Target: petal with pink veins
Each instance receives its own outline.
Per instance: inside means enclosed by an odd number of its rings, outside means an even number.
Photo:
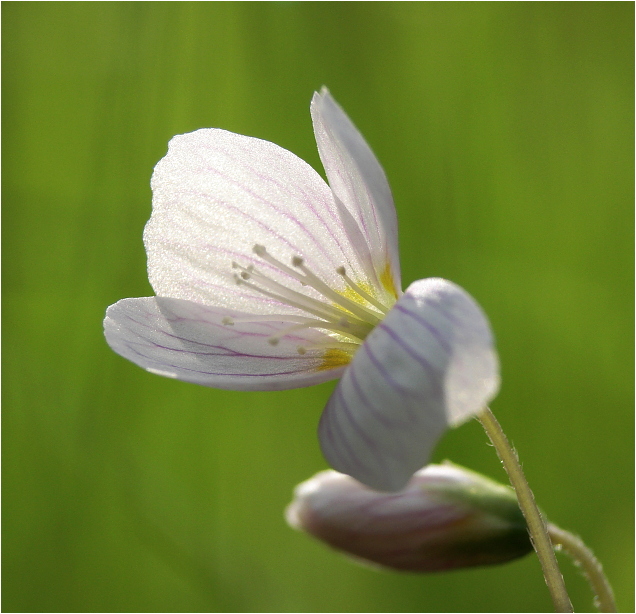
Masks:
[[[294,320],[241,322],[241,318],[250,320],[251,315],[216,308],[185,300],[157,297],[124,299],[109,307],[104,323],[106,338],[113,350],[150,372],[184,381],[212,387],[237,390],[278,390],[312,385],[339,377],[350,358],[344,351],[336,354],[332,351],[308,349],[304,354],[299,354],[299,348],[307,348],[330,340],[329,336],[312,328],[283,334],[273,346],[268,340],[294,325]]]
[[[499,385],[498,362],[488,321],[476,302],[461,288],[445,280],[432,278],[414,282],[380,324],[372,331],[346,371],[329,401],[321,418],[319,433],[323,454],[334,468],[377,490],[396,491],[404,487],[413,473],[429,461],[433,448],[447,427],[458,424],[479,412],[497,393]]]

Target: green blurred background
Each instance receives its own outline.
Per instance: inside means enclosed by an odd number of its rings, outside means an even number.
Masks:
[[[101,322],[106,306],[121,298],[150,295],[141,236],[152,203],[148,179],[172,135],[204,127],[218,127],[270,140],[296,153],[322,172],[311,129],[308,105],[313,91],[325,83],[366,136],[387,171],[398,209],[404,285],[420,277],[443,276],[463,285],[479,300],[491,318],[501,355],[503,387],[492,407],[517,447],[539,503],[554,522],[582,535],[604,564],[622,611],[633,611],[633,3],[629,2],[374,2],[197,2],[12,2],[3,4],[4,249],[3,610],[31,612],[335,611],[520,612],[552,611],[535,556],[503,566],[424,576],[377,572],[358,566],[286,526],[282,515],[295,484],[325,467],[314,431],[333,384],[279,393],[227,392],[152,376],[114,354],[103,340]],[[434,460],[449,458],[504,481],[505,477],[477,422],[447,433]],[[592,611],[592,598],[579,573],[564,559],[564,571],[577,611]]]

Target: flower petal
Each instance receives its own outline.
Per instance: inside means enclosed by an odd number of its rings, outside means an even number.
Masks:
[[[349,212],[368,241],[378,281],[386,286],[391,283],[396,297],[400,295],[401,289],[396,212],[386,175],[374,154],[358,130],[325,88],[320,93],[315,93],[310,107],[320,156],[332,190],[337,198]]]
[[[340,377],[349,356],[310,349],[304,354],[300,355],[297,348],[332,339],[314,329],[295,331],[281,336],[277,345],[268,344],[268,339],[293,325],[293,321],[241,323],[237,321],[232,325],[222,323],[227,317],[237,319],[250,316],[234,311],[224,310],[184,300],[158,297],[122,299],[108,308],[104,322],[106,339],[114,351],[151,372],[189,382],[219,388],[239,390],[277,390],[312,385]]]
[[[323,414],[319,429],[320,440],[325,457],[334,468],[350,475],[374,489],[392,491],[403,488],[413,473],[427,463],[435,445],[447,426],[459,424],[479,411],[496,395],[499,385],[498,362],[488,321],[479,306],[463,289],[443,279],[425,279],[413,283],[381,323],[370,334],[340,381]]]
[[[295,308],[253,291],[247,286],[237,287],[233,280],[232,261],[244,266],[252,265],[277,281],[315,298],[319,297],[311,287],[303,288],[289,276],[252,253],[255,244],[263,245],[271,255],[288,265],[294,256],[302,256],[306,265],[327,284],[336,290],[345,291],[347,286],[335,269],[344,266],[355,278],[364,275],[359,256],[345,231],[330,189],[312,168],[293,154],[269,142],[216,129],[202,129],[192,133],[176,136],[170,142],[168,154],[156,165],[152,179],[153,211],[144,233],[150,281],[157,295],[183,299],[254,313],[299,313]]]

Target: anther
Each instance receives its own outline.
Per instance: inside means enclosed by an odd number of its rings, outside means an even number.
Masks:
[[[232,318],[228,317],[224,317],[222,320],[222,324],[230,326],[234,326],[234,322]]]
[[[304,261],[301,257],[297,256],[295,256],[292,258],[292,262],[293,266],[299,267],[303,266],[304,262]]]
[[[267,340],[270,345],[274,346],[278,345],[279,341],[280,340],[276,337],[272,337]]]
[[[306,354],[307,350],[302,346],[298,346],[297,349],[298,354],[302,355]]]
[[[261,245],[257,244],[256,243],[253,247],[253,251],[256,255],[260,257],[264,256],[267,252],[265,247]]]

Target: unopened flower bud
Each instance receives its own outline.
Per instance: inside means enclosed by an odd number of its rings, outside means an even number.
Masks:
[[[306,532],[334,547],[360,559],[398,570],[424,572],[441,571],[483,565],[503,563],[524,555],[532,550],[524,519],[512,490],[479,474],[450,463],[440,465],[429,465],[415,474],[405,489],[396,493],[384,493],[371,490],[347,475],[330,470],[321,472],[296,487],[294,500],[286,510],[287,521],[293,527]]]

